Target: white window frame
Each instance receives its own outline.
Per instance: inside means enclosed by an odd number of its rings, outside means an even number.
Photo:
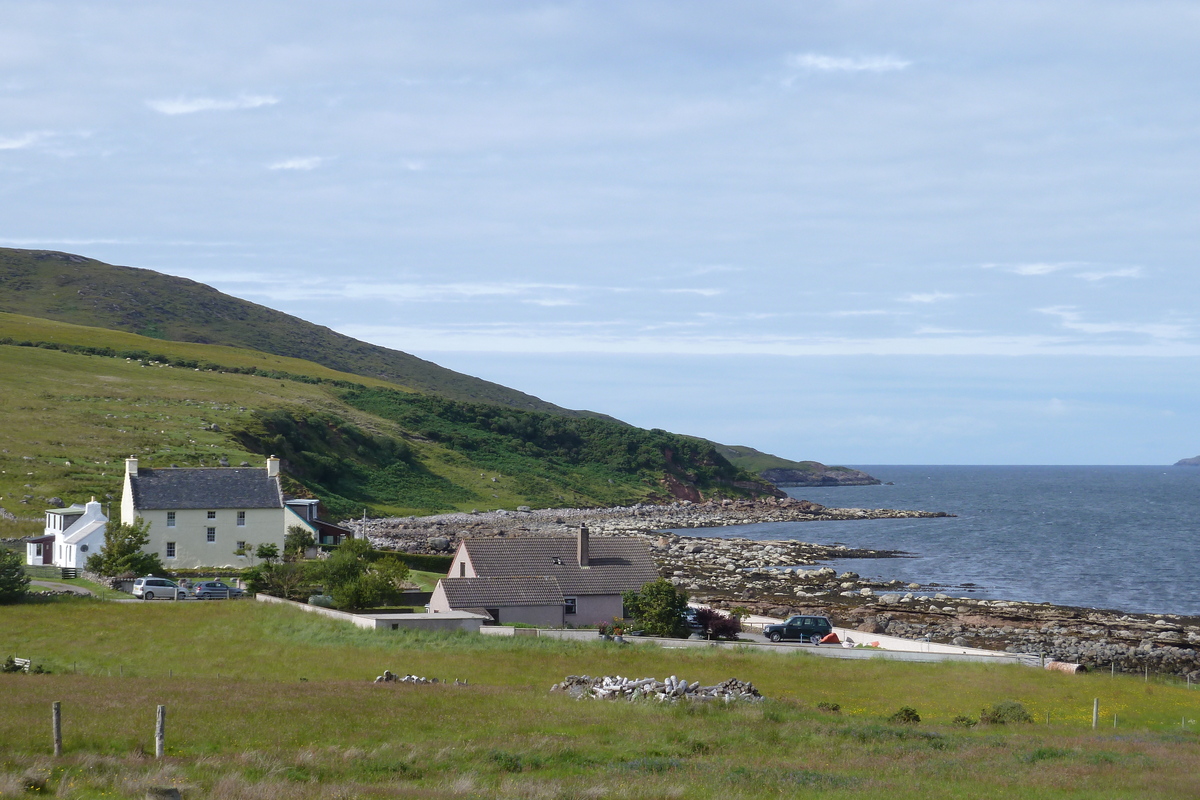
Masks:
[[[166,527],[171,528],[176,528],[176,511],[168,511],[166,515]]]
[[[246,511],[237,511],[237,519],[236,523],[238,527],[246,527]]]
[[[576,615],[578,607],[576,597],[564,597],[564,615]]]
[[[171,559],[175,559],[177,556],[177,551],[176,542],[172,541],[165,542],[166,558]]]
[[[206,529],[206,541],[209,543],[214,543],[216,540],[216,527],[208,526]]]
[[[216,510],[208,510],[207,513],[207,519],[212,520],[216,519]]]

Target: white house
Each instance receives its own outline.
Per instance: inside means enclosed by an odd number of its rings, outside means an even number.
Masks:
[[[27,563],[31,565],[51,565],[62,568],[83,569],[88,558],[103,547],[105,529],[108,519],[103,512],[101,504],[93,499],[84,505],[75,504],[68,508],[47,510],[43,536],[27,541]]]
[[[150,524],[147,551],[157,553],[168,568],[242,567],[250,565],[250,556],[234,554],[240,549],[251,553],[259,544],[275,544],[282,554],[287,528],[298,525],[319,536],[315,508],[304,504],[289,506],[282,492],[279,476],[280,461],[273,456],[267,459],[265,468],[139,468],[137,457],[127,458],[121,506],[121,522],[129,524],[139,517]]]

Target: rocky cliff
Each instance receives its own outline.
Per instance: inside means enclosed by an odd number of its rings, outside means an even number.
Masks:
[[[817,464],[811,469],[793,469],[775,468],[762,471],[759,476],[777,486],[786,487],[851,486],[872,485],[880,485],[881,481],[864,472],[844,467],[828,467],[824,465]]]

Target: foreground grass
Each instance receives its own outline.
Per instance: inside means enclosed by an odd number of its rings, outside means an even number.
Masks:
[[[0,611],[0,650],[34,658],[57,674],[0,677],[0,794],[21,794],[27,779],[62,797],[140,797],[149,785],[180,785],[204,797],[455,796],[546,797],[821,797],[956,798],[1193,797],[1200,793],[1200,741],[1179,719],[1199,717],[1200,693],[1108,676],[1069,676],[1016,667],[850,662],[710,649],[682,651],[521,638],[375,633],[257,603],[125,604],[73,601],[44,606],[16,606]],[[564,675],[585,673],[687,677],[708,683],[734,677],[753,681],[771,701],[754,705],[712,706],[579,702],[546,690]],[[1007,698],[1025,703],[1041,724],[964,730],[950,725],[951,720]],[[372,685],[369,680],[384,670],[471,681],[469,686]],[[50,756],[49,704],[63,702],[66,754],[58,761]],[[154,708],[168,707],[168,758],[152,760]],[[923,719],[917,727],[887,724],[886,717],[903,705],[916,707]],[[1090,728],[1091,698],[1099,696],[1107,725],[1095,733]],[[840,703],[840,715],[816,710],[822,701]]]

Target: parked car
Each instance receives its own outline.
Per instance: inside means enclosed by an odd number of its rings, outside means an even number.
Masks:
[[[171,580],[149,576],[151,577],[136,578],[131,592],[133,596],[144,600],[163,599],[180,600],[186,598],[186,591]]]
[[[766,626],[763,633],[771,642],[778,642],[782,640],[789,640],[806,641],[815,644],[832,631],[833,627],[829,619],[823,616],[817,616],[798,615],[789,618],[785,623]]]
[[[241,596],[244,592],[239,588],[230,586],[220,581],[208,581],[196,584],[194,588],[194,596],[199,599],[217,599],[236,598]]]

